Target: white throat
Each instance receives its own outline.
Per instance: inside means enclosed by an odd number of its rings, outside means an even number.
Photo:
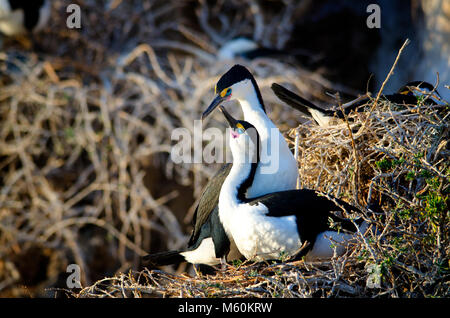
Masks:
[[[249,89],[243,97],[237,99],[241,106],[244,116],[244,120],[252,124],[257,130],[259,134],[262,143],[268,139],[271,135],[271,129],[275,129],[279,135],[279,130],[273,123],[264,111],[263,107],[258,99],[255,89]],[[284,138],[279,141],[285,143]]]
[[[231,229],[234,227],[234,222],[238,217],[239,209],[246,205],[238,197],[239,188],[242,184],[249,176],[251,171],[252,165],[250,162],[240,161],[242,159],[240,155],[232,151],[233,155],[233,165],[220,190],[219,201],[218,205],[219,211],[219,217],[226,233],[231,240],[234,240]]]
[[[235,163],[232,167],[221,188],[219,199],[219,211],[221,210],[220,207],[221,204],[227,207],[225,210],[229,210],[231,208],[237,208],[241,203],[238,199],[238,190],[240,186],[245,180],[249,176],[251,168],[251,163]]]

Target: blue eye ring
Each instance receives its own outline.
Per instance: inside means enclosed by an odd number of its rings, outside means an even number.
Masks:
[[[237,132],[240,134],[243,134],[245,130],[241,128],[237,128]]]
[[[229,96],[230,95],[232,90],[231,89],[230,87],[226,92],[225,96]]]

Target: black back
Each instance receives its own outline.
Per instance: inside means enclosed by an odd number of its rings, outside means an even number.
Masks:
[[[305,255],[313,246],[318,234],[328,230],[337,231],[344,231],[354,233],[357,229],[351,220],[338,216],[335,212],[339,214],[343,212],[361,214],[360,210],[344,201],[314,190],[303,189],[291,190],[272,193],[253,199],[247,200],[247,203],[251,205],[264,204],[268,210],[267,216],[276,217],[289,216],[294,215],[296,218],[298,232],[302,242],[306,241],[310,243],[308,247],[303,250],[300,256]],[[354,222],[359,225],[362,223],[362,218]]]

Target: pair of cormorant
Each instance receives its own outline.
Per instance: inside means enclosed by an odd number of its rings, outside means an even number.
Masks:
[[[185,261],[195,264],[213,265],[243,257],[247,259],[259,261],[286,257],[292,259],[298,259],[305,256],[306,260],[327,259],[344,252],[346,244],[358,231],[362,234],[369,225],[359,217],[352,219],[342,217],[343,212],[354,217],[362,214],[359,209],[341,200],[315,190],[305,189],[295,189],[298,175],[297,163],[284,138],[267,115],[263,100],[255,78],[244,66],[235,65],[220,78],[215,87],[216,97],[202,115],[203,119],[219,106],[230,128],[231,137],[229,141],[233,159],[233,164],[224,164],[206,186],[194,213],[194,228],[186,249],[182,250],[156,253],[143,257],[146,263],[154,266],[174,264]],[[343,114],[354,110],[359,111],[369,100],[365,99],[341,111],[324,110],[275,82],[271,88],[281,100],[315,120],[320,125],[328,125],[331,118],[343,118]],[[382,97],[396,103],[417,104],[417,99],[413,94],[413,89],[418,87],[433,90],[433,86],[425,82],[410,82],[394,94]],[[237,120],[228,113],[223,102],[237,99],[242,109],[245,120]],[[268,173],[264,169],[264,164],[273,159],[278,160],[278,170]],[[263,147],[278,149],[276,153]]]
[[[185,261],[195,264],[217,265],[223,260],[230,261],[243,256],[247,259],[257,260],[278,259],[282,256],[293,258],[322,259],[332,257],[334,252],[333,246],[338,246],[336,252],[340,255],[344,250],[344,245],[338,244],[350,239],[362,224],[362,219],[353,220],[342,218],[342,211],[353,215],[360,210],[339,199],[331,197],[318,191],[306,189],[295,189],[298,175],[297,163],[284,138],[267,115],[260,91],[254,77],[244,66],[235,65],[221,77],[216,86],[216,96],[210,105],[203,114],[203,119],[219,106],[230,128],[231,135],[230,146],[234,163],[224,165],[206,186],[194,214],[194,228],[186,250],[163,252],[148,255],[143,258],[150,265],[167,265]],[[235,120],[221,104],[230,100],[237,100],[242,108],[245,121]],[[264,164],[271,160],[278,160],[278,169],[269,173],[264,170]],[[263,147],[273,147],[277,152]]]
[[[258,261],[279,258],[284,255],[290,258],[324,259],[343,253],[346,243],[358,230],[364,232],[365,224],[360,218],[352,220],[341,217],[343,212],[352,215],[362,213],[359,209],[343,201],[320,192],[307,189],[295,189],[298,176],[297,163],[284,138],[267,115],[259,88],[253,75],[243,66],[235,65],[221,77],[216,86],[216,96],[201,118],[204,118],[219,106],[230,128],[230,147],[233,157],[233,164],[224,164],[206,186],[194,214],[194,228],[186,249],[146,255],[143,260],[152,265],[167,265],[185,261],[195,264],[213,265],[243,257]],[[47,23],[50,13],[50,4],[48,0],[0,0],[0,32],[12,36],[41,29]],[[329,125],[332,118],[343,118],[350,112],[361,108],[368,100],[364,99],[342,110],[325,110],[278,84],[274,83],[272,89],[279,99],[313,119],[321,126]],[[382,96],[387,100],[401,104],[416,104],[417,100],[410,87],[418,87],[433,90],[433,86],[425,82],[410,82],[394,94]],[[238,101],[244,114],[244,120],[237,120],[228,113],[222,103],[233,99]],[[240,39],[236,46],[244,44],[246,56],[260,53],[261,49],[254,44]],[[230,53],[224,47],[219,53],[219,58],[232,58],[234,46],[230,45]],[[266,163],[275,160],[277,170],[267,171]],[[277,55],[277,50],[262,50]]]

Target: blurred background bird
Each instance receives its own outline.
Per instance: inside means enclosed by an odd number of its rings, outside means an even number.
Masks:
[[[34,0],[30,1],[24,0],[0,0],[0,33],[8,37],[16,37],[24,46],[28,48],[32,46],[31,42],[24,36],[28,33],[32,34],[32,33],[43,29],[47,24],[50,18],[51,6],[50,2],[47,0]],[[0,47],[2,46],[1,37],[0,39]]]
[[[44,28],[50,17],[50,2],[47,0],[35,0],[31,1],[21,0],[0,0],[0,31],[7,36],[15,36],[30,32],[37,31]]]

